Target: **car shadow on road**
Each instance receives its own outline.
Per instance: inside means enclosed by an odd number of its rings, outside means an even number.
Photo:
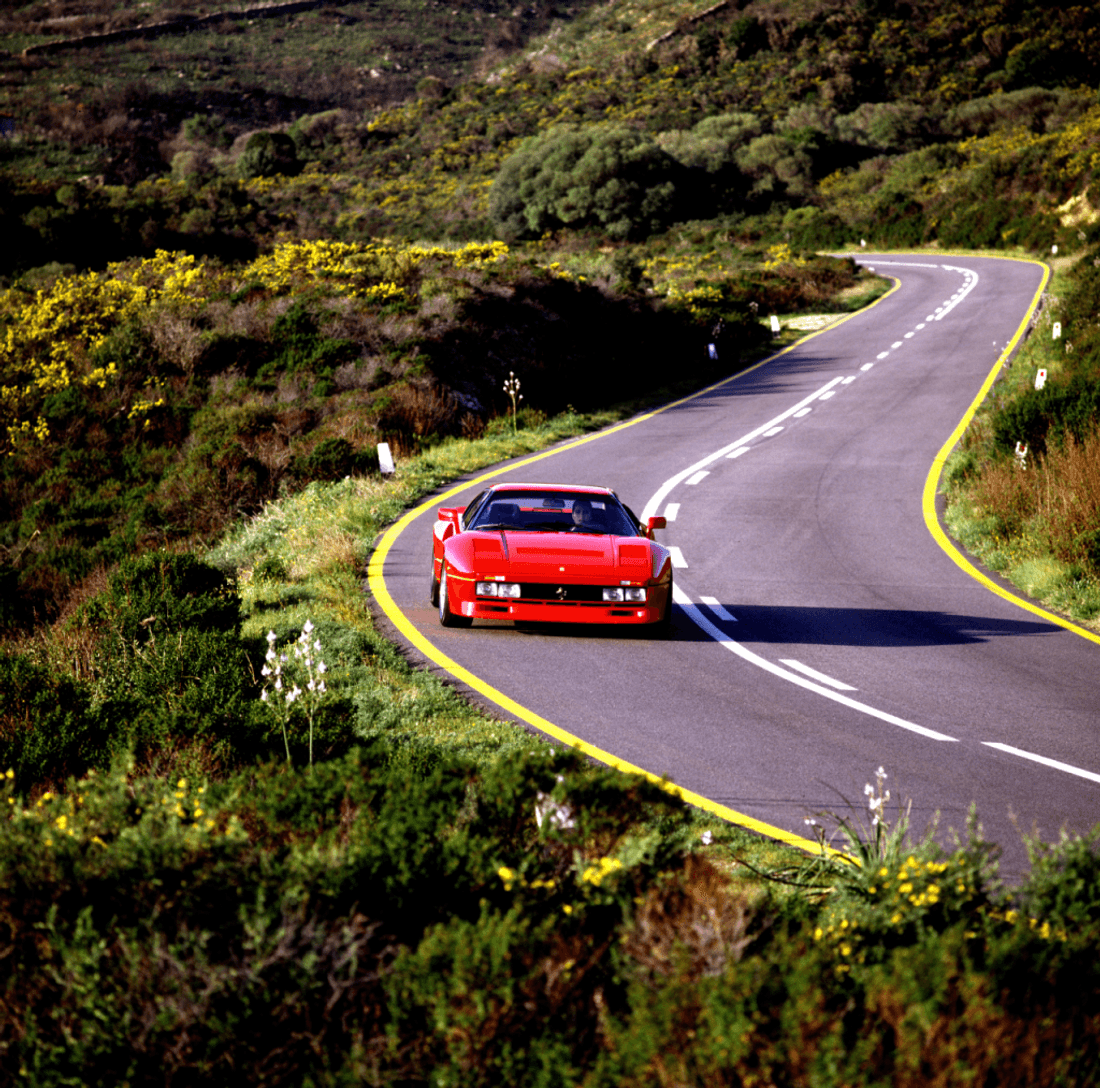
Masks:
[[[1036,620],[1011,620],[919,610],[740,605],[732,603],[722,606],[736,621],[724,620],[705,605],[698,605],[701,614],[733,640],[745,644],[866,646],[879,648],[964,645],[986,642],[999,637],[1050,635],[1063,630],[1059,626]],[[621,625],[489,622],[476,625],[479,632],[486,633],[493,631],[597,642],[611,640],[670,642],[710,642],[713,636],[693,622],[684,609],[676,607],[668,636],[662,636],[652,628]]]
[[[699,606],[704,615],[738,642],[749,644],[761,643],[885,647],[942,646],[981,643],[1000,637],[1050,635],[1063,630],[1058,625],[1037,620],[1014,620],[956,614],[939,611],[885,609],[742,605],[728,603],[723,606],[738,622],[721,621],[705,606]]]

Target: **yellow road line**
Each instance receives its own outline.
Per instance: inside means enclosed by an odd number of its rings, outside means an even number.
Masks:
[[[1035,264],[1043,268],[1043,277],[1028,309],[1015,334],[1003,351],[958,425],[936,455],[925,482],[922,499],[923,514],[926,525],[938,545],[962,570],[996,595],[1049,622],[1067,629],[1093,642],[1100,644],[1100,636],[1044,609],[1000,586],[974,566],[959,550],[943,530],[936,513],[936,498],[946,460],[990,390],[999,372],[1022,338],[1047,286],[1051,275],[1049,267],[1041,262],[1028,261],[1023,263]],[[1009,260],[1020,260],[1017,258],[999,258]]]

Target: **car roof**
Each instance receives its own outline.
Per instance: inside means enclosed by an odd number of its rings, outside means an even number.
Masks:
[[[543,490],[552,492],[583,493],[598,495],[614,495],[610,488],[592,485],[548,484],[538,483],[508,482],[493,485],[490,490],[494,492],[509,491]]]

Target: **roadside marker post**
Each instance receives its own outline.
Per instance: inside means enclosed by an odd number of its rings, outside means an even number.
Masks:
[[[388,443],[382,442],[377,445],[380,471],[384,477],[394,474],[395,470],[395,466],[391,452]]]
[[[1047,374],[1047,370],[1044,368],[1040,368],[1036,375],[1034,386],[1035,390],[1041,390],[1045,385]]]

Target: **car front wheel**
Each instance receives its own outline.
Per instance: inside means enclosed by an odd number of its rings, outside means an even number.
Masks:
[[[442,626],[452,628],[469,628],[472,624],[472,619],[453,612],[450,607],[447,575],[444,569],[439,585],[439,621]]]

